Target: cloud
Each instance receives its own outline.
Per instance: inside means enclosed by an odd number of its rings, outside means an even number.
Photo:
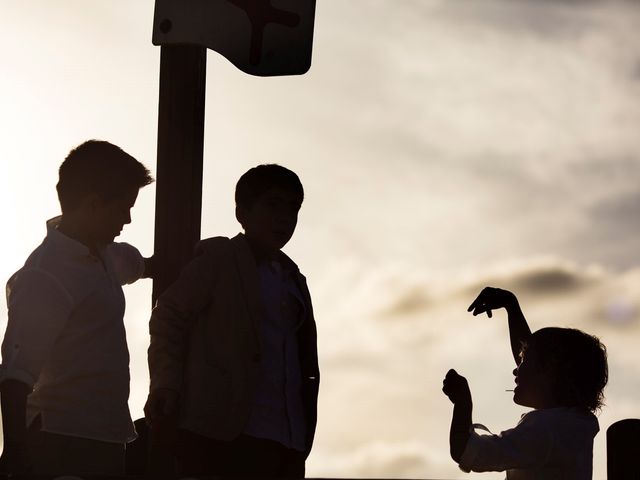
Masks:
[[[640,193],[634,189],[633,191],[622,192],[618,195],[607,198],[591,207],[589,211],[594,224],[597,226],[597,233],[606,233],[617,236],[637,236],[640,229],[640,219],[638,216],[638,210],[640,207]]]
[[[403,442],[393,443],[373,441],[349,453],[345,452],[335,453],[320,453],[309,460],[309,468],[313,469],[320,465],[330,465],[329,469],[325,470],[328,477],[343,477],[347,471],[350,476],[361,478],[424,478],[430,475],[434,461],[430,457],[428,445],[417,442]]]
[[[595,0],[487,0],[480,2],[443,2],[437,10],[446,17],[453,20],[466,22],[474,28],[485,28],[495,31],[499,31],[522,37],[534,37],[546,42],[570,42],[607,27],[611,19],[610,12],[624,12],[637,13],[637,6],[629,2],[620,1],[603,3]]]
[[[232,187],[243,170],[261,161],[279,161],[300,173],[308,193],[294,241],[286,247],[309,277],[318,323],[323,373],[318,436],[308,472],[313,476],[370,476],[456,477],[460,474],[446,452],[450,404],[440,391],[442,376],[452,366],[467,375],[474,390],[476,416],[495,430],[512,426],[523,410],[514,406],[508,393],[513,365],[503,311],[492,319],[471,317],[465,309],[484,285],[495,285],[516,290],[533,329],[552,324],[576,326],[600,335],[610,349],[611,389],[601,423],[637,414],[639,289],[636,192],[640,179],[640,152],[637,139],[640,122],[637,27],[640,10],[636,2],[377,0],[319,2],[312,70],[304,77],[266,80],[242,76],[216,55],[209,55],[203,233],[235,233]],[[119,1],[123,16],[76,10],[74,17],[58,8],[55,19],[78,19],[53,32],[59,22],[40,22],[41,28],[28,27],[31,9],[14,6],[8,33],[24,54],[12,59],[5,105],[21,105],[19,121],[7,126],[6,158],[21,160],[3,164],[11,205],[29,205],[30,216],[47,217],[35,207],[55,205],[55,167],[78,136],[101,134],[129,146],[133,142],[150,165],[154,156],[158,53],[148,42],[150,14],[142,1],[136,16]],[[139,415],[148,387],[146,357],[149,287],[128,293],[128,329],[132,351],[132,410]],[[32,233],[12,236],[2,267],[7,277],[18,266],[6,259],[24,257],[43,235],[40,218]],[[67,90],[60,83],[51,97],[51,79],[60,77],[72,58],[82,58],[92,81],[80,74]],[[141,232],[126,240],[150,245],[152,205],[130,227]],[[74,42],[76,23],[102,34],[87,44]],[[24,182],[15,175],[20,165],[33,165],[42,175],[22,174]],[[9,223],[21,230],[29,218],[10,212]],[[600,478],[604,477],[602,443],[595,448]],[[26,139],[34,127],[44,135],[36,145]],[[38,191],[52,191],[50,201],[32,200]],[[82,55],[93,45],[101,56]],[[54,51],[63,44],[66,61]],[[28,184],[28,197],[18,190]],[[110,20],[95,27],[96,18]]]
[[[525,294],[540,296],[541,295],[564,295],[583,291],[598,282],[602,281],[603,271],[596,266],[580,267],[574,263],[545,257],[524,262],[519,262],[495,267],[494,273],[490,273],[475,282],[476,291],[483,284],[507,284],[511,290]]]

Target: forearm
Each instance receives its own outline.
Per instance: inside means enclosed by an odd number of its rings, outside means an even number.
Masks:
[[[3,427],[3,435],[5,444],[22,444],[26,442],[26,409],[27,397],[31,391],[30,387],[24,383],[16,380],[9,379],[4,381],[0,386],[0,392]]]
[[[512,301],[506,308],[508,316],[508,323],[512,353],[516,364],[519,365],[520,361],[520,353],[522,344],[528,340],[531,334],[531,330],[530,329],[516,297],[514,296]]]
[[[157,268],[154,256],[149,257],[143,257],[144,265],[144,270],[141,278],[154,278],[156,275],[156,268]]]
[[[470,435],[470,430],[472,423],[472,402],[470,397],[468,400],[455,402],[454,406],[450,431],[450,453],[452,458],[457,462],[459,462]]]
[[[182,380],[183,363],[186,356],[187,341],[190,324],[186,317],[168,308],[160,301],[154,309],[149,323],[150,343],[148,350],[148,362],[150,377],[150,391],[159,388],[168,388],[174,390],[179,390]]]

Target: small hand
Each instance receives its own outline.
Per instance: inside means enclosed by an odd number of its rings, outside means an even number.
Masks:
[[[472,311],[474,316],[487,312],[488,318],[492,318],[492,309],[506,308],[508,309],[517,304],[517,299],[512,292],[498,288],[490,287],[485,287],[467,309],[468,313]]]
[[[458,374],[454,369],[450,369],[447,373],[443,382],[443,391],[451,401],[451,402],[455,404],[463,402],[467,402],[471,403],[471,393],[466,378]]]
[[[178,392],[167,388],[158,388],[150,393],[144,408],[145,417],[149,425],[153,425],[154,420],[155,420],[162,416],[168,416],[176,412],[178,401]]]

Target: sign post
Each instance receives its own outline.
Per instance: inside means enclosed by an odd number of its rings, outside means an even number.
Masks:
[[[161,46],[157,158],[154,262],[157,267],[154,276],[152,299],[154,303],[157,298],[178,276],[181,268],[192,257],[194,244],[200,239],[202,191],[206,64],[206,48],[199,46]]]
[[[154,20],[153,43],[157,45],[171,45],[190,44],[204,46],[221,54],[238,68],[246,73],[259,76],[301,75],[309,70],[311,63],[315,8],[315,0],[156,0]]]
[[[259,76],[300,75],[308,71],[311,61],[315,0],[156,0],[153,31],[153,43],[161,47],[156,184],[153,302],[178,276],[181,269],[192,256],[194,246],[200,238],[202,193],[206,62],[207,48],[217,51],[244,72]],[[147,473],[161,477],[170,477],[173,470],[173,454],[177,421],[175,416],[155,419],[149,442]]]

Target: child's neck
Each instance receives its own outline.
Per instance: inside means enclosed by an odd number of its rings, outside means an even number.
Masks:
[[[534,400],[536,401],[515,402],[523,406],[536,409],[537,410],[564,407],[568,406],[563,404],[554,398],[538,398]]]
[[[58,231],[68,237],[86,246],[93,255],[97,255],[99,249],[97,244],[94,240],[81,221],[79,221],[71,215],[65,215],[63,214],[57,227]]]
[[[263,247],[249,237],[245,235],[245,237],[253,254],[256,264],[266,263],[277,258],[279,250],[268,250]]]

